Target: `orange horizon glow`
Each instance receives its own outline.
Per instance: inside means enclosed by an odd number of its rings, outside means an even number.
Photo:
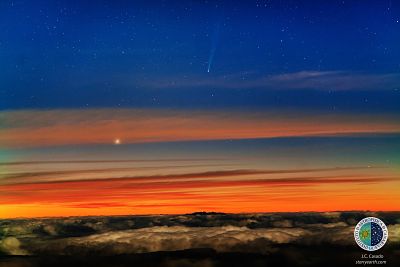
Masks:
[[[58,180],[57,176],[64,177],[64,173],[53,175],[28,174],[23,178],[13,182],[0,184],[0,218],[35,217],[49,217],[109,215],[179,214],[200,211],[211,211],[231,213],[323,211],[352,210],[399,210],[400,198],[398,194],[399,183],[397,174],[387,169],[366,167],[362,168],[286,170],[277,171],[261,170],[238,170],[215,172],[185,173],[179,174],[138,176],[118,178],[106,178],[109,174],[120,174],[107,171],[105,177],[92,179],[76,179],[76,173],[70,174],[69,180]],[[83,171],[85,176],[91,173]]]
[[[365,204],[359,203],[358,208],[350,209],[330,209],[321,205],[321,208],[316,207],[315,209],[291,209],[283,210],[278,208],[264,209],[256,209],[248,210],[234,209],[220,210],[211,208],[207,209],[183,209],[185,208],[169,209],[166,213],[164,208],[150,209],[154,212],[148,211],[144,212],[138,211],[133,212],[129,209],[123,210],[118,210],[112,209],[108,211],[106,209],[99,212],[93,209],[77,209],[61,208],[58,206],[50,207],[47,205],[43,206],[35,205],[37,206],[21,205],[15,206],[11,205],[2,207],[3,211],[0,215],[0,219],[13,219],[36,218],[49,218],[72,217],[121,216],[141,216],[164,215],[181,215],[199,212],[220,212],[232,214],[272,213],[303,212],[335,212],[358,211],[383,212],[393,212],[400,211],[398,207],[394,209],[389,209],[378,207],[365,209]]]

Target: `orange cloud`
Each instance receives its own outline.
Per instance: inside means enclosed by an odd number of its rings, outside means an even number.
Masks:
[[[123,168],[92,169],[76,170],[51,171],[31,172],[25,173],[23,172],[3,174],[0,181],[0,185],[15,184],[41,184],[64,183],[92,182],[119,181],[148,181],[156,181],[192,179],[216,178],[255,175],[291,174],[308,173],[334,171],[359,170],[367,167],[353,167],[331,168],[299,169],[275,170],[257,170],[247,169],[225,170],[219,170],[196,173],[184,173],[176,174],[154,175],[131,176],[115,177],[108,178],[107,175],[123,172],[128,174],[139,170],[159,170],[196,167],[203,166],[210,167],[214,165],[195,165],[169,166],[159,167],[155,166],[147,167]],[[97,178],[90,178],[90,175],[95,175],[98,174],[105,174],[107,177]],[[73,178],[67,178],[69,175],[74,175]],[[372,167],[375,169],[379,167]]]
[[[305,164],[302,169],[300,163],[292,164],[285,159],[274,168],[272,163],[264,164],[263,159],[246,159],[180,158],[130,160],[120,154],[123,160],[116,160],[116,155],[106,154],[106,158],[94,157],[92,161],[81,155],[71,158],[58,155],[51,161],[54,154],[47,154],[45,149],[40,158],[26,156],[15,159],[20,161],[0,163],[0,217],[21,217],[49,216],[171,213],[184,213],[198,211],[249,212],[278,211],[312,211],[369,209],[374,210],[398,210],[400,206],[398,171],[385,167],[356,167],[329,168],[329,164]],[[397,117],[347,114],[327,115],[317,115],[304,113],[242,112],[211,111],[207,112],[191,112],[164,110],[123,109],[94,109],[90,110],[56,110],[0,112],[0,147],[19,148],[82,144],[113,144],[117,137],[121,144],[134,143],[197,140],[287,137],[296,136],[331,136],[400,133],[400,125]]]
[[[397,175],[384,168],[359,168],[334,168],[283,170],[230,170],[160,175],[95,179],[87,178],[89,172],[81,171],[82,178],[77,180],[63,180],[63,176],[55,176],[52,181],[42,182],[39,176],[31,176],[23,183],[0,184],[0,217],[36,216],[64,216],[71,215],[175,213],[184,213],[202,210],[213,211],[237,212],[288,211],[374,209],[394,210],[399,208],[400,200],[397,190],[399,184]]]
[[[287,113],[283,115],[279,115],[273,112],[230,112],[222,111],[194,112],[163,110],[126,109],[93,109],[91,110],[32,110],[5,112],[0,112],[0,117],[4,122],[0,132],[0,146],[7,147],[27,147],[78,144],[112,144],[117,137],[121,144],[174,141],[240,139],[309,136],[329,136],[363,134],[400,133],[399,118],[384,116],[353,115],[345,114],[331,115],[295,114]]]

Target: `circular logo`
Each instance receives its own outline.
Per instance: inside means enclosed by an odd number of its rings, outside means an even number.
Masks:
[[[373,217],[366,217],[360,221],[356,226],[354,232],[354,237],[357,244],[363,249],[369,251],[375,251],[383,247],[387,240],[388,236],[388,231],[386,226],[383,221],[377,218]]]

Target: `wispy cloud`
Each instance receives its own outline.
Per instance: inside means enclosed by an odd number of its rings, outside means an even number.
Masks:
[[[3,174],[0,180],[0,185],[25,184],[47,184],[60,183],[99,182],[115,181],[136,182],[150,182],[165,181],[198,179],[211,178],[217,178],[241,176],[262,175],[287,174],[312,173],[319,172],[332,172],[378,168],[369,166],[365,167],[348,167],[326,168],[304,169],[288,169],[272,170],[252,169],[216,170],[203,172],[156,175],[149,175],[133,176],[128,174],[137,172],[139,170],[163,170],[196,167],[212,167],[214,165],[192,165],[172,166],[155,166],[147,167],[125,168],[119,168],[74,170],[54,171],[48,171],[21,173],[22,172]],[[91,176],[97,177],[97,174],[106,174],[107,176],[103,178],[91,178]],[[129,175],[118,176],[122,171]],[[117,174],[117,177],[111,177],[109,176]],[[72,174],[72,178],[65,178]],[[215,166],[224,167],[220,164]],[[274,181],[270,179],[268,181]]]
[[[362,114],[345,114],[329,115],[320,114],[264,111],[256,112],[228,111],[192,111],[129,109],[102,109],[78,110],[52,110],[36,111],[30,110],[10,112],[0,112],[2,123],[0,130],[0,147],[22,147],[51,146],[77,144],[112,144],[117,137],[121,143],[141,143],[183,141],[268,138],[307,136],[331,136],[400,133],[400,127],[397,116],[385,116]]]
[[[275,74],[263,74],[252,72],[246,72],[233,75],[229,75],[209,76],[211,75],[196,76],[184,75],[176,77],[161,77],[157,79],[148,80],[140,83],[142,86],[156,89],[159,88],[209,88],[232,89],[254,89],[259,88],[273,90],[285,90],[308,89],[336,91],[339,90],[388,90],[400,87],[400,74],[396,73],[369,73],[342,71],[302,71],[298,72]]]
[[[390,168],[382,168],[350,166],[335,168],[295,169],[234,169],[205,167],[206,171],[194,171],[189,167],[178,172],[174,170],[162,170],[155,174],[150,170],[141,175],[135,175],[137,170],[128,170],[122,177],[119,171],[108,169],[91,172],[87,170],[78,171],[74,173],[40,172],[35,175],[28,173],[22,174],[17,179],[10,177],[0,181],[0,203],[1,207],[0,216],[7,216],[7,214],[23,214],[27,216],[38,216],[38,212],[48,213],[53,206],[52,214],[94,214],[98,211],[114,214],[128,214],[133,208],[135,213],[177,213],[214,209],[233,212],[241,212],[247,210],[249,205],[256,211],[278,210],[343,209],[358,209],[363,207],[364,202],[374,198],[376,206],[382,208],[381,202],[385,203],[384,207],[389,210],[398,204],[398,195],[395,189],[398,185],[398,177]],[[336,202],[330,201],[333,195]],[[99,177],[98,171],[104,175]]]

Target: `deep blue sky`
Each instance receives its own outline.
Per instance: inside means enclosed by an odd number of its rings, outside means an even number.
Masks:
[[[19,1],[0,1],[0,110],[30,108],[95,107],[242,108],[286,108],[337,111],[348,111],[400,113],[400,14],[400,4],[395,1],[240,1],[115,1]],[[215,52],[209,74],[207,68],[212,52]]]

